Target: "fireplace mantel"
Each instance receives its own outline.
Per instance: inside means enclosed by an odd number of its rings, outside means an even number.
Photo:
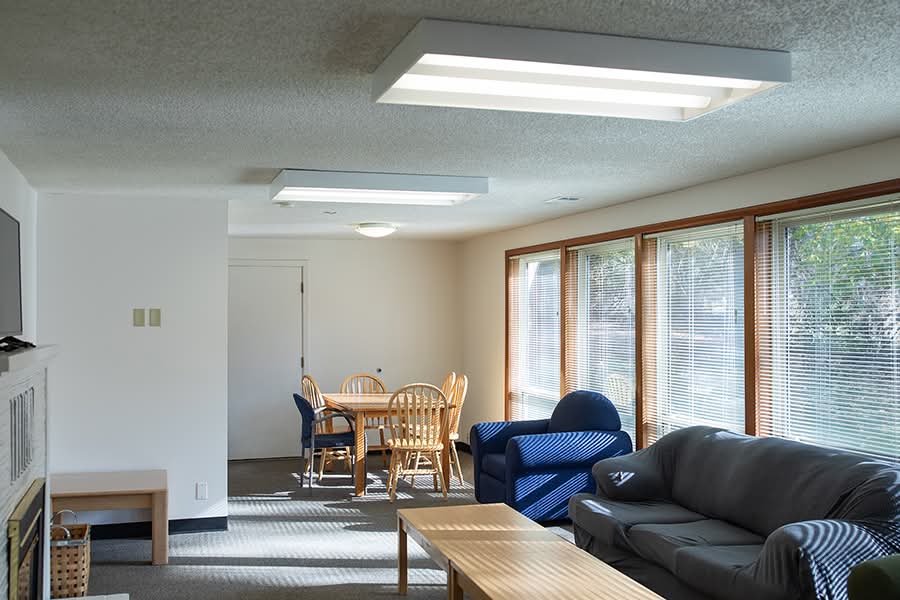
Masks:
[[[10,353],[0,353],[0,376],[5,374],[36,367],[43,366],[53,358],[58,352],[59,347],[55,345],[45,345]]]

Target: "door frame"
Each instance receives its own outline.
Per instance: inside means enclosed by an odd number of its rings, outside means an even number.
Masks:
[[[301,291],[301,301],[300,305],[301,315],[301,333],[300,348],[301,358],[303,362],[297,382],[299,392],[299,383],[306,371],[308,363],[306,359],[308,346],[308,324],[309,318],[307,285],[308,273],[308,260],[302,259],[263,259],[241,258],[230,258],[228,264],[229,269],[233,267],[280,267],[300,270]]]

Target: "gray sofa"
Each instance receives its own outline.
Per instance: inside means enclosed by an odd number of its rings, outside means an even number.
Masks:
[[[755,438],[709,427],[691,427],[668,434],[646,450],[597,462],[592,469],[598,493],[573,495],[568,506],[577,545],[670,600],[706,599],[739,600],[847,599],[847,580],[850,569],[861,561],[900,552],[900,467],[853,454],[774,438]]]

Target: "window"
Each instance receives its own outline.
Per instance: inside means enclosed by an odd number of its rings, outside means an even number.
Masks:
[[[512,419],[548,417],[563,392],[586,388],[604,393],[617,406],[625,430],[644,448],[671,431],[691,425],[706,425],[848,450],[900,463],[900,178],[805,197],[564,240],[543,246],[554,250],[534,254],[528,248],[508,251],[507,410]]]
[[[757,332],[760,357],[758,394],[761,410],[760,433],[862,452],[894,460],[900,459],[900,245],[900,204],[897,200],[863,208],[855,207],[788,216],[758,223]]]
[[[652,442],[669,432],[686,426],[702,424],[740,431],[744,430],[743,229],[741,223],[679,231],[645,239],[645,351],[645,401],[648,405],[648,424],[647,441]]]
[[[623,429],[635,438],[635,396],[634,392],[635,370],[635,259],[633,238],[568,249],[566,283],[566,391],[581,389],[597,391],[607,396],[615,405],[621,417]]]
[[[510,417],[514,420],[548,418],[559,399],[560,379],[560,251],[555,251],[517,256],[509,259],[508,269],[509,287],[509,395]]]

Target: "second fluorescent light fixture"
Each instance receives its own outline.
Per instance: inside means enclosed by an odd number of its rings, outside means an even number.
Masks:
[[[474,177],[356,172],[302,170],[283,170],[272,182],[270,192],[273,202],[280,203],[303,202],[316,202],[442,206],[456,205],[488,192],[488,177]]]
[[[686,121],[791,80],[791,58],[788,52],[739,48],[593,34],[566,32],[424,19],[420,21],[374,72],[373,97],[376,102],[386,103],[573,114],[678,121]]]

